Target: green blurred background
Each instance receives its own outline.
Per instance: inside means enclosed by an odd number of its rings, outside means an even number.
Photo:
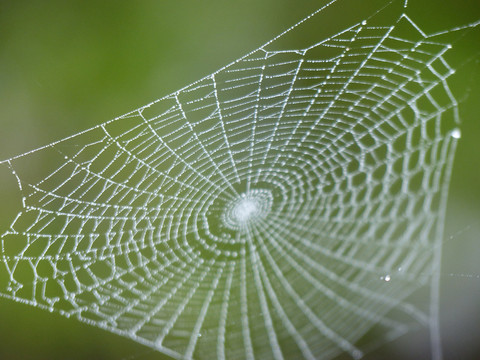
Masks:
[[[326,1],[290,0],[195,1],[191,0],[84,1],[45,0],[41,1],[3,0],[0,4],[0,158],[5,159],[49,143],[133,110],[209,74],[259,46],[321,6]],[[474,359],[479,357],[480,327],[480,76],[480,36],[478,29],[460,40],[451,61],[454,66],[463,63],[451,84],[457,98],[461,98],[462,138],[457,149],[448,204],[442,272],[442,329],[446,359]],[[0,359],[165,359],[162,355],[129,340],[73,320],[0,298]],[[410,0],[410,15],[429,33],[480,19],[480,3],[476,0]],[[411,335],[383,347],[366,358],[424,358],[429,352],[428,332]],[[11,209],[6,207],[5,190],[12,185],[0,178],[0,230],[9,224]]]

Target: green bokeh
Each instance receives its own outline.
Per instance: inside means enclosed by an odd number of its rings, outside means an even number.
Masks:
[[[0,158],[4,159],[49,143],[123,114],[180,88],[212,72],[261,45],[320,6],[324,1],[253,0],[235,1],[216,0],[208,1],[139,0],[134,2],[118,1],[63,1],[59,0],[29,1],[9,1],[0,3]],[[477,238],[480,233],[480,112],[479,31],[459,40],[457,55],[451,58],[452,64],[461,65],[467,57],[473,59],[461,67],[451,86],[461,99],[462,137],[458,147],[454,166],[447,213],[442,278],[442,328],[447,357],[474,358],[475,347],[480,338],[480,278],[480,245]],[[0,359],[164,359],[162,355],[131,341],[90,326],[21,304],[0,299]],[[473,0],[456,1],[410,0],[412,17],[427,31],[436,31],[480,19],[480,4]],[[371,357],[407,356],[406,342],[419,353],[428,350],[428,334],[417,334],[386,347]],[[7,225],[6,214],[12,214],[10,205],[16,198],[16,194],[1,194],[0,199],[0,229]],[[0,176],[0,187],[7,188],[9,181]]]

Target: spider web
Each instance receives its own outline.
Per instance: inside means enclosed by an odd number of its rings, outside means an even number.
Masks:
[[[454,72],[442,56],[451,46],[436,40],[436,35],[426,35],[406,13],[406,4],[394,1],[387,9],[396,16],[385,16],[386,9],[344,27],[341,31],[319,38],[317,42],[294,48],[282,45],[283,39],[328,15],[329,9],[343,2],[334,0],[255,51],[216,72],[172,94],[106,123],[33,151],[2,161],[17,179],[22,195],[22,208],[1,238],[0,295],[63,314],[140,342],[175,358],[329,359],[345,353],[356,359],[376,346],[393,339],[420,325],[431,327],[434,357],[441,357],[438,333],[438,278],[446,194],[456,141],[459,137],[457,103],[445,80]],[[26,179],[25,166],[40,156],[50,159],[39,179]],[[423,307],[411,295],[426,287],[432,294]]]

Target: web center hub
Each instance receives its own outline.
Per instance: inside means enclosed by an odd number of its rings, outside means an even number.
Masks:
[[[270,211],[272,206],[273,196],[269,190],[261,189],[253,189],[240,195],[236,198],[226,204],[222,217],[223,224],[231,229],[237,230],[241,228],[244,228],[259,221],[267,216]]]

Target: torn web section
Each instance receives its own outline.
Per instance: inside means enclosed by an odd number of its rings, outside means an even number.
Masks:
[[[14,285],[5,291],[6,295],[44,307],[64,309],[68,312],[78,310],[77,295],[104,278],[112,277],[112,269],[98,263],[91,267],[93,259],[105,258],[119,250],[119,232],[115,233],[119,223],[127,220],[103,220],[99,217],[113,218],[108,212],[116,213],[120,217],[125,210],[120,206],[114,209],[105,201],[101,203],[98,187],[103,187],[108,194],[109,183],[103,180],[100,171],[94,175],[93,157],[85,154],[94,151],[98,160],[102,151],[106,151],[106,145],[98,145],[106,139],[98,128],[59,143],[53,144],[26,156],[9,160],[7,164],[19,179],[22,189],[24,207],[12,224],[10,229],[2,235],[2,256],[5,262],[3,271]],[[28,169],[22,168],[27,162],[41,161],[42,171],[38,180],[28,176]],[[96,278],[87,273],[94,268],[97,273]]]
[[[173,255],[169,244],[162,249],[156,248],[163,239],[158,230],[162,228],[161,203],[163,198],[149,189],[152,181],[147,170],[132,162],[135,156],[127,151],[119,152],[118,147],[121,142],[125,146],[144,132],[142,119],[137,115],[138,122],[131,118],[116,121],[114,127],[106,124],[82,134],[19,158],[12,159],[5,163],[18,178],[22,189],[24,207],[8,230],[2,236],[2,294],[19,301],[26,301],[33,305],[56,310],[67,316],[74,316],[102,327],[109,327],[117,332],[121,331],[127,322],[118,321],[112,317],[112,312],[133,303],[133,299],[147,292],[147,287],[153,283],[158,286],[158,278],[154,279],[172,260]],[[21,168],[37,159],[49,159],[42,164],[43,171],[37,179],[28,176],[27,170]],[[120,131],[124,136],[120,141],[114,130]],[[156,178],[168,185],[169,178]]]

